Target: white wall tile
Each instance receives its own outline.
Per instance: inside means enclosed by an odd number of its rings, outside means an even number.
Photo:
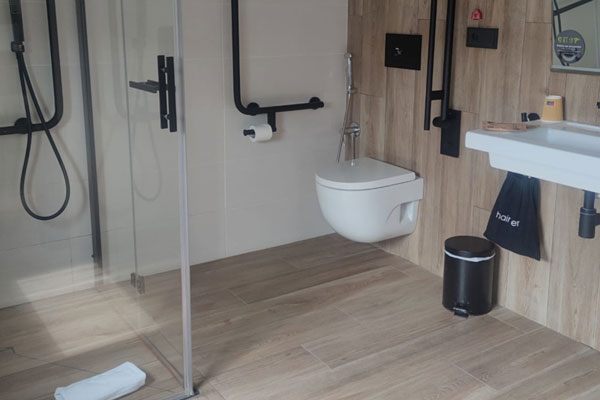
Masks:
[[[253,143],[241,133],[249,125],[266,123],[266,116],[246,116],[238,112],[233,103],[231,44],[231,21],[229,0],[200,1],[184,1],[184,24],[185,28],[184,47],[186,62],[186,103],[190,192],[190,210],[194,214],[191,231],[193,260],[214,259],[213,253],[220,254],[224,244],[226,255],[233,255],[332,232],[321,216],[316,196],[314,174],[319,168],[335,159],[345,104],[344,54],[346,49],[347,0],[292,1],[286,0],[250,0],[240,3],[241,63],[242,96],[245,104],[254,101],[264,106],[307,101],[313,96],[319,96],[327,105],[321,110],[277,114],[278,131],[270,142]],[[222,179],[224,183],[223,211],[218,205],[221,187],[215,183]],[[203,214],[199,204],[209,204],[218,210]],[[194,28],[192,24],[206,21],[203,28]],[[214,30],[221,26],[221,34],[216,36]],[[215,18],[220,8],[221,19]],[[195,164],[201,164],[205,167],[196,168]],[[225,222],[224,235],[221,228]]]
[[[347,0],[248,0],[241,3],[242,61],[242,88],[245,102],[257,101],[264,105],[301,101],[317,95],[326,103],[325,109],[278,114],[278,131],[271,142],[254,144],[241,134],[249,124],[265,123],[265,116],[248,117],[240,114],[232,104],[231,26],[229,0],[184,0],[185,83],[191,261],[198,263],[331,232],[321,216],[314,187],[314,172],[334,159],[344,106],[344,53],[346,49]],[[115,281],[128,279],[135,266],[132,189],[135,201],[138,272],[148,274],[179,267],[177,140],[156,130],[155,96],[131,92],[133,172],[129,164],[130,153],[120,9],[120,0],[88,1],[88,23],[95,120],[105,279]],[[54,222],[40,223],[25,216],[18,200],[18,181],[25,142],[22,136],[3,137],[0,151],[3,167],[0,172],[0,305],[28,300],[90,286],[95,279],[92,261],[84,135],[74,7],[72,0],[58,0],[65,106],[65,117],[55,132],[72,180],[72,202],[66,214]],[[172,52],[170,28],[147,25],[166,10],[164,0],[151,0],[160,2],[136,9],[126,27],[129,39],[127,51],[131,80],[154,78],[156,65],[146,61],[159,52]],[[53,111],[44,1],[26,0],[28,54],[32,77],[48,115]],[[43,211],[50,211],[59,203],[64,189],[54,158],[41,134],[36,136],[30,180],[32,202]],[[0,81],[0,125],[11,123],[23,113],[17,79]],[[0,76],[17,76],[14,59],[5,43],[0,43]],[[4,13],[0,13],[0,37],[10,36],[10,25]],[[0,8],[7,5],[7,0],[0,0]]]
[[[2,278],[0,282],[0,308],[53,296],[70,292],[72,288],[71,256],[69,240],[48,243],[5,251],[0,251],[0,264],[2,268]]]
[[[92,238],[90,234],[85,236],[70,238],[71,263],[72,279],[72,284],[73,290],[82,290],[94,287],[95,279],[94,263],[93,259]]]
[[[189,200],[188,207],[190,216],[193,216],[209,212],[215,212],[225,210],[225,169],[224,164],[208,164],[188,163],[188,196]]]
[[[190,261],[191,265],[197,264],[223,258],[227,255],[225,247],[226,240],[225,233],[226,228],[225,223],[225,212],[223,210],[215,212],[210,212],[197,215],[191,216],[189,222]]]

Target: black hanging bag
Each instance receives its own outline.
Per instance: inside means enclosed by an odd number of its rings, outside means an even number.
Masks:
[[[524,176],[513,172],[509,172],[499,194],[491,214],[484,236],[501,247],[518,254],[540,260],[540,245],[538,211],[540,192],[540,184],[538,179]]]

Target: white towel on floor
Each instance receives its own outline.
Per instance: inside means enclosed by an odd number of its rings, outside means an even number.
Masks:
[[[101,374],[72,384],[66,387],[61,387],[57,388],[54,395],[56,400],[114,400],[137,390],[145,384],[146,374],[131,362],[126,362],[115,368]]]

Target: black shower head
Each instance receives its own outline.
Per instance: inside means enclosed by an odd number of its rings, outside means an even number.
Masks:
[[[22,13],[21,0],[9,0],[9,7],[11,20],[13,31],[13,41],[19,43],[23,43],[25,39],[24,38],[23,22]]]

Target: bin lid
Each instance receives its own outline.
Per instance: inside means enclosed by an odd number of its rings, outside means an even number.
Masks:
[[[447,239],[445,242],[445,250],[454,255],[462,257],[470,258],[491,257],[494,253],[495,245],[487,239],[471,236],[456,236]]]

